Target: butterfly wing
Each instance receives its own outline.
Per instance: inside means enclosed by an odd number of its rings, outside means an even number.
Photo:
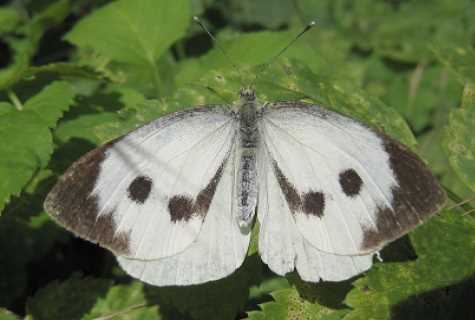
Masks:
[[[130,258],[148,260],[171,256],[183,251],[197,238],[215,196],[216,188],[221,179],[225,165],[235,142],[236,120],[223,108],[216,107],[177,112],[160,118],[86,154],[69,168],[49,194],[45,202],[45,209],[55,220],[81,237],[97,243],[120,255]]]
[[[435,213],[444,203],[445,195],[436,180],[418,157],[394,139],[373,130],[354,120],[316,106],[298,102],[268,104],[264,111],[258,127],[262,138],[259,165],[267,175],[259,177],[260,190],[259,194],[258,215],[262,230],[260,248],[263,256],[273,257],[272,248],[272,239],[279,236],[275,227],[271,228],[273,215],[290,216],[292,221],[286,233],[302,249],[287,250],[287,270],[291,270],[293,258],[297,257],[297,265],[306,249],[317,250],[323,255],[320,259],[346,259],[348,263],[362,264],[357,270],[366,269],[372,252],[378,251],[385,244],[403,235]],[[271,204],[280,196],[284,199],[279,207]],[[334,255],[345,256],[361,255],[361,261],[354,257],[349,261],[348,257],[335,257]],[[266,182],[269,188],[262,187]]]
[[[246,255],[250,238],[250,228],[239,228],[237,221],[239,207],[237,203],[236,164],[237,154],[233,151],[232,156],[227,160],[213,200],[209,209],[201,231],[196,240],[182,252],[174,256],[153,260],[146,261],[117,257],[121,267],[129,274],[147,283],[158,286],[177,285],[186,285],[197,284],[222,278],[230,274],[241,265]]]
[[[272,161],[266,149],[261,149],[258,156],[259,160],[259,191],[258,218],[260,223],[259,238],[259,249],[262,260],[277,274],[283,275],[296,269],[303,280],[317,282],[321,279],[329,281],[339,281],[347,279],[370,268],[372,261],[372,254],[360,256],[349,256],[329,254],[315,248],[305,239],[299,231],[292,217],[292,213],[285,197],[281,190],[273,168]]]

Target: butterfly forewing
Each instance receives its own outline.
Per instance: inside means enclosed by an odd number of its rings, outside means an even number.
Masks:
[[[147,260],[171,256],[183,251],[196,239],[213,200],[220,180],[236,139],[236,120],[224,109],[216,107],[174,113],[158,119],[85,155],[71,166],[46,198],[45,208],[57,221],[78,235],[110,249],[115,253],[126,257]]]
[[[217,185],[216,192],[210,206],[202,228],[195,242],[179,254],[161,259],[145,261],[118,257],[119,263],[124,270],[134,277],[151,284],[163,286],[168,285],[187,285],[201,283],[221,278],[230,274],[240,266],[245,258],[249,243],[250,235],[250,228],[239,228],[237,221],[239,207],[237,203],[237,189],[236,178],[239,146],[235,145],[231,155],[228,159],[222,173],[221,178]]]
[[[386,243],[401,236],[433,214],[442,206],[445,200],[444,192],[421,160],[412,152],[393,139],[367,127],[354,120],[316,106],[297,102],[267,104],[259,125],[262,142],[261,146],[268,155],[268,160],[262,160],[270,163],[277,185],[285,200],[285,206],[280,209],[289,211],[298,230],[305,240],[323,252],[341,255],[362,255],[377,251]]]

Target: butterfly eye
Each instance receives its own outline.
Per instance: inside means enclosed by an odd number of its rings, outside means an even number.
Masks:
[[[146,176],[137,176],[131,183],[128,188],[128,197],[133,201],[139,204],[144,204],[147,199],[150,193],[152,185],[152,179]]]
[[[354,169],[348,169],[344,171],[342,171],[339,175],[339,182],[342,189],[345,194],[349,197],[353,197],[359,194],[360,193],[363,182],[361,178],[358,174]]]

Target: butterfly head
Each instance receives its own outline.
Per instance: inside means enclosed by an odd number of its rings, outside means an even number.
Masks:
[[[249,87],[245,87],[247,88],[242,88],[239,93],[241,101],[244,102],[251,102],[255,101],[256,97],[255,90]]]

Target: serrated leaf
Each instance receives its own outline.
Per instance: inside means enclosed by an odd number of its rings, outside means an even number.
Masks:
[[[345,303],[354,309],[344,318],[348,320],[359,319],[390,319],[399,304],[408,301],[413,297],[433,289],[445,287],[462,280],[474,274],[475,270],[475,261],[472,256],[475,251],[475,220],[450,212],[443,212],[427,222],[409,235],[418,257],[416,261],[401,263],[378,263],[368,272],[366,277],[358,279],[354,284],[355,288],[346,296]]]
[[[105,296],[111,284],[111,280],[88,278],[72,278],[61,283],[56,281],[41,289],[31,298],[27,301],[27,313],[32,316],[35,320],[66,319],[72,319],[70,320],[80,319],[92,309],[100,296]]]
[[[120,0],[109,4],[97,10],[79,22],[65,38],[78,46],[91,48],[101,54],[119,62],[135,64],[154,64],[156,61],[171,44],[182,36],[189,22],[188,1],[180,0],[171,2],[162,0],[146,0],[132,1]]]
[[[157,306],[148,306],[146,297],[144,293],[144,284],[138,281],[135,281],[130,284],[114,286],[110,288],[105,296],[98,298],[95,305],[85,316],[80,319],[84,320],[105,319],[112,319],[132,320],[139,319],[150,320],[161,319],[160,313]]]
[[[71,106],[74,96],[69,85],[64,82],[54,82],[26,102],[23,110],[15,110],[12,105],[10,112],[0,115],[0,152],[2,156],[0,160],[0,175],[2,179],[0,186],[0,212],[13,194],[17,195],[32,176],[35,171],[46,166],[53,150],[52,136],[50,130],[66,110]]]
[[[343,319],[344,316],[348,311],[344,309],[342,310],[337,310],[315,303],[310,302],[302,298],[294,287],[275,291],[271,293],[274,301],[261,304],[260,307],[262,311],[256,311],[248,312],[249,320],[273,319],[277,320],[292,319],[304,319],[327,320],[334,320]]]
[[[134,1],[120,0],[108,4],[97,10],[79,22],[66,36],[67,40],[84,50],[91,49],[96,53],[117,63],[121,63],[120,69],[134,82],[152,82],[156,91],[163,89],[159,59],[172,44],[183,35],[190,21],[189,10],[189,1],[185,0],[170,1],[162,0],[144,0]]]
[[[449,119],[449,123],[446,130],[443,143],[451,166],[460,179],[473,191],[475,191],[475,136],[472,131],[475,127],[475,83],[469,83],[465,86],[461,108],[451,111]]]

